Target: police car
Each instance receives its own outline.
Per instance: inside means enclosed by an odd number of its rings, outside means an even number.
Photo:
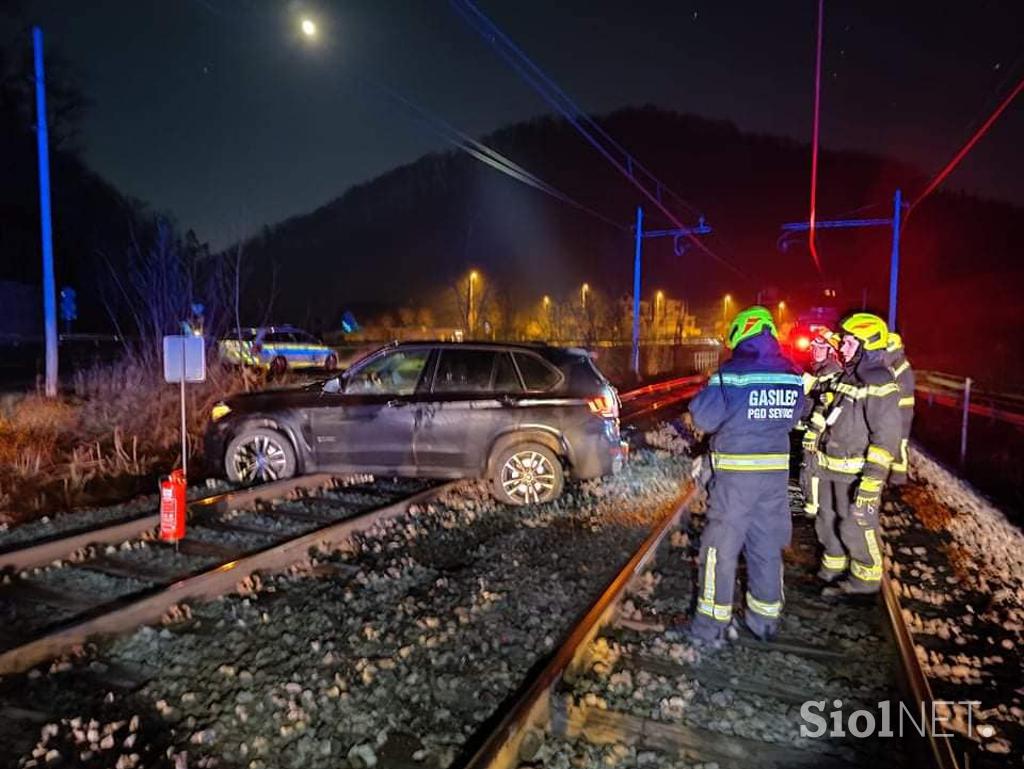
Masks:
[[[221,339],[218,345],[220,359],[224,364],[257,367],[268,371],[274,375],[279,375],[291,369],[314,368],[333,370],[338,366],[338,359],[334,350],[308,332],[293,326],[271,326],[256,328],[243,328],[240,333]]]

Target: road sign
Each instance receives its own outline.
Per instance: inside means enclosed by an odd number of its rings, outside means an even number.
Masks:
[[[190,382],[204,382],[206,377],[206,367],[204,337],[187,335],[168,335],[163,338],[163,364],[165,381],[169,383]]]
[[[77,320],[76,290],[70,287],[63,287],[60,292],[60,309],[62,320],[69,322]]]
[[[181,431],[182,449],[182,477],[187,479],[187,430],[185,388],[186,382],[204,382],[206,377],[205,348],[203,336],[181,335],[169,335],[163,337],[163,360],[165,381],[169,383],[178,383],[180,388]]]

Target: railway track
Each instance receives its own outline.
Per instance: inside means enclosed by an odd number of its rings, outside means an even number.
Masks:
[[[801,723],[814,733],[819,724],[802,719],[801,707],[810,700],[826,706],[809,712],[829,718],[841,699],[844,720],[855,709],[866,709],[880,720],[879,702],[898,709],[900,683],[911,706],[931,712],[932,694],[919,662],[896,594],[887,582],[881,602],[873,599],[839,601],[823,599],[816,579],[817,545],[812,526],[802,517],[795,518],[794,542],[786,557],[786,606],[781,634],[769,644],[738,634],[723,649],[696,647],[665,633],[666,623],[685,612],[693,601],[695,547],[683,532],[699,529],[699,519],[688,514],[690,499],[659,523],[594,604],[566,636],[564,642],[477,735],[456,766],[466,769],[563,766],[894,767],[959,767],[952,740],[936,737],[930,722],[925,740],[844,735],[800,736]],[[794,509],[800,509],[799,491],[792,490]]]
[[[185,599],[208,598],[229,590],[254,572],[284,568],[302,557],[313,545],[335,543],[441,491],[438,484],[415,481],[362,483],[321,473],[213,495],[190,502],[189,535],[173,548],[155,539],[159,513],[140,514],[0,550],[0,618],[6,620],[0,631],[0,675],[24,671],[96,636],[123,632],[158,619]],[[690,396],[699,378],[689,377],[649,385],[623,394],[623,402],[632,405],[622,418],[626,423],[648,418]],[[331,504],[336,514],[311,513],[302,501],[304,497]]]
[[[558,647],[474,737],[456,765],[468,767],[689,765],[720,766],[935,766],[952,769],[967,765],[956,757],[952,741],[929,733],[926,741],[798,737],[803,702],[843,700],[845,714],[858,707],[877,713],[877,702],[896,702],[899,683],[911,701],[930,709],[934,694],[900,600],[908,595],[906,584],[886,582],[882,602],[831,602],[820,597],[820,587],[811,576],[817,565],[816,541],[808,523],[797,517],[793,547],[786,564],[787,605],[782,636],[770,645],[740,637],[723,650],[698,650],[664,635],[665,621],[689,608],[693,590],[693,544],[676,529],[700,529],[685,503],[658,521],[648,537]],[[157,620],[186,598],[205,598],[228,592],[253,572],[280,570],[298,561],[316,544],[339,541],[438,493],[441,489],[401,482],[343,487],[327,475],[285,482],[288,486],[248,490],[202,500],[197,517],[210,523],[193,552],[214,559],[189,575],[172,575],[152,565],[131,569],[122,559],[155,545],[78,548],[71,568],[109,579],[148,581],[148,586],[99,602],[83,601],[67,590],[61,598],[27,586],[35,575],[24,571],[0,592],[23,593],[22,604],[70,610],[55,623],[34,623],[29,638],[0,637],[0,675],[23,671],[99,633],[117,633]],[[700,384],[687,378],[623,395],[623,421],[635,424],[683,403]],[[244,552],[215,552],[223,535],[251,544],[267,524],[269,504],[275,518],[295,526],[276,541]],[[330,522],[304,508],[304,499],[335,500],[342,513]],[[48,563],[61,546],[52,542],[35,544],[36,553],[15,556],[24,564]],[[118,542],[117,526],[143,524],[132,520],[109,525],[111,541]]]
[[[378,522],[404,513],[410,505],[425,501],[451,484],[406,480],[362,482],[316,474],[211,497],[192,503],[188,536],[172,546],[154,538],[159,516],[145,516],[4,553],[0,563],[22,569],[6,575],[0,589],[0,611],[5,621],[0,631],[0,675],[21,672],[99,635],[122,633],[142,624],[156,622],[177,604],[189,599],[210,598],[229,591],[255,572],[273,572],[303,560],[316,547],[336,544]]]

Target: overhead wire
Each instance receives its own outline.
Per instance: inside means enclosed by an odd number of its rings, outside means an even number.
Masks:
[[[488,166],[544,193],[621,231],[629,231],[628,227],[581,203],[511,160],[497,151],[456,128],[442,118],[404,96],[393,88],[382,83],[369,80],[364,77],[364,81],[379,89],[413,113],[419,121],[425,125],[441,138]]]
[[[669,189],[651,174],[646,172],[658,185],[653,193],[640,182],[632,171],[633,157],[613,140],[611,150],[598,139],[610,136],[592,119],[585,115],[559,87],[520,49],[511,40],[500,28],[468,0],[450,0],[450,4],[478,35],[494,49],[497,54],[560,114],[610,163],[679,229],[688,230],[678,216],[665,206],[658,191]],[[692,233],[684,232],[685,237],[698,249],[744,278],[748,277],[746,273],[713,251]],[[612,149],[626,153],[622,160],[614,156]]]
[[[1024,88],[1024,77],[1022,77],[997,107],[943,168],[938,172],[912,203],[907,212],[907,219],[922,201],[926,198],[945,180],[987,132],[1020,93]]]

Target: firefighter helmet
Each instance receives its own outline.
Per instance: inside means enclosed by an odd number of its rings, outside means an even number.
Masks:
[[[738,313],[733,320],[728,332],[726,342],[728,349],[733,349],[741,342],[759,334],[765,329],[769,330],[773,337],[777,337],[777,330],[770,312],[762,306],[751,306]]]
[[[824,347],[836,351],[839,349],[841,342],[840,336],[826,327],[819,327],[816,335],[811,341],[811,345]]]
[[[842,328],[844,332],[853,336],[859,340],[865,350],[873,351],[886,349],[889,339],[889,333],[885,321],[880,317],[874,314],[861,312],[853,314],[843,321]]]

